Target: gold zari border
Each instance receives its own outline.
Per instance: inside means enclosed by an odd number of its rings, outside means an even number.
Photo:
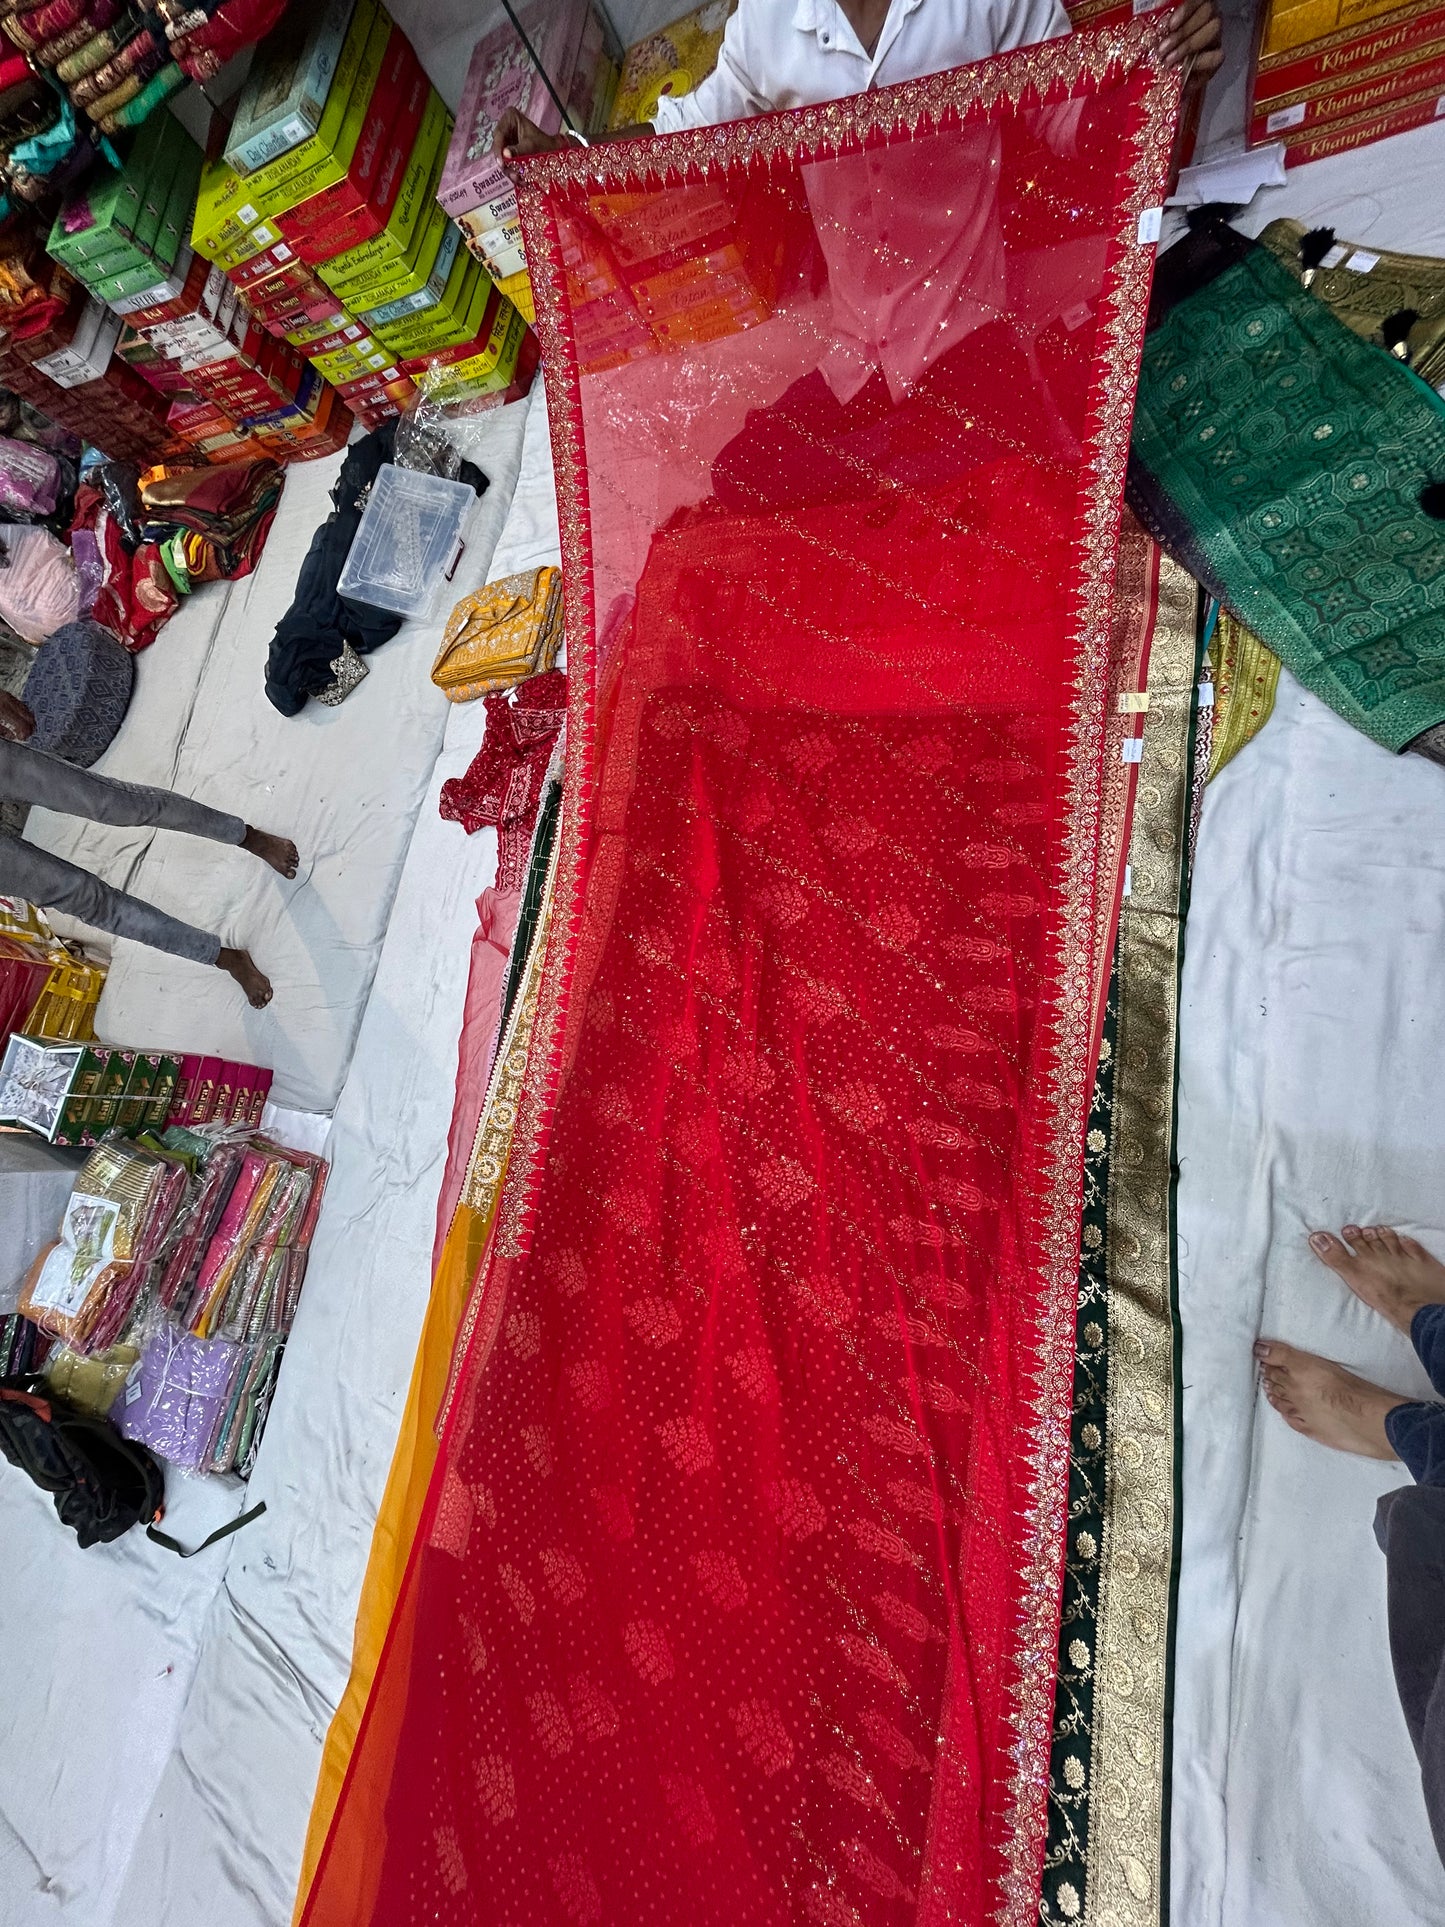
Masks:
[[[1157,618],[1148,673],[1149,709],[1129,853],[1131,890],[1122,907],[1117,950],[1117,1034],[1107,1202],[1109,1359],[1105,1512],[1095,1643],[1086,1927],[1157,1927],[1166,1914],[1168,1691],[1175,1530],[1176,1406],[1171,1178],[1184,872],[1190,798],[1189,751],[1195,696],[1197,588],[1191,577],[1161,555]]]

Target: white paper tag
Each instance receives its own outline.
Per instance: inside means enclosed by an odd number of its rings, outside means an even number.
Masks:
[[[1129,898],[1132,893],[1132,866],[1126,865],[1124,873],[1122,897]]]
[[[1201,710],[1212,709],[1215,705],[1215,683],[1211,680],[1200,682],[1197,693],[1198,705]]]
[[[1160,205],[1143,210],[1139,215],[1137,237],[1139,245],[1152,245],[1157,243],[1161,236],[1163,210]]]
[[[1440,118],[1445,117],[1445,94],[1437,99],[1434,112],[1436,118]]]
[[[1344,246],[1336,244],[1329,249],[1321,259],[1320,266],[1324,268],[1333,268],[1339,266],[1345,258],[1347,250]]]
[[[142,1395],[141,1369],[139,1362],[132,1369],[126,1380],[124,1394],[124,1402],[128,1407],[139,1400]]]
[[[276,244],[272,252],[276,260],[285,261],[291,259],[291,250],[283,241]]]
[[[259,212],[254,206],[248,203],[237,210],[237,219],[244,225],[248,227],[253,226],[259,218]]]
[[[1060,317],[1067,332],[1072,333],[1088,323],[1092,316],[1092,307],[1086,302],[1080,302],[1065,311]]]
[[[1299,102],[1269,114],[1266,120],[1266,132],[1272,135],[1297,127],[1304,122],[1307,112],[1307,103]]]
[[[1143,750],[1143,737],[1133,737],[1125,740],[1121,745],[1121,761],[1126,764],[1142,762]]]
[[[1150,700],[1148,691],[1121,692],[1117,699],[1117,713],[1127,715],[1148,713]]]
[[[1367,250],[1355,249],[1343,265],[1351,271],[1362,274],[1370,273],[1378,263],[1381,256]]]

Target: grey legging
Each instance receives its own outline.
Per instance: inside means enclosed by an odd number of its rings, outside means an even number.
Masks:
[[[166,790],[128,784],[85,771],[27,745],[0,739],[0,800],[23,803],[115,826],[154,826],[233,845],[243,842],[247,827],[242,820]],[[215,965],[222,947],[220,939],[174,918],[146,902],[115,889],[94,874],[11,835],[0,835],[0,894],[21,897],[38,906],[61,910],[101,929],[205,965]]]

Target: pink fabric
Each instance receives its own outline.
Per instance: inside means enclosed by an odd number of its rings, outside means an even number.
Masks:
[[[472,940],[470,970],[459,1046],[456,1097],[448,1141],[448,1152],[438,1205],[433,1261],[435,1271],[460,1196],[482,1109],[501,1010],[506,971],[523,895],[520,887],[504,890],[488,887],[477,900],[478,926]]]
[[[69,550],[45,528],[14,526],[5,532],[4,549],[10,561],[8,567],[0,568],[0,616],[23,640],[37,645],[59,628],[75,620],[80,613],[81,587]]]

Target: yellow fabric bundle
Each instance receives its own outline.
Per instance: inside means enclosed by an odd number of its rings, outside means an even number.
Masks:
[[[552,669],[563,637],[562,574],[554,567],[542,567],[493,582],[462,599],[451,613],[431,678],[454,703],[467,701],[510,687],[526,677]]]
[[[1216,695],[1208,780],[1212,780],[1263,727],[1273,712],[1281,663],[1258,637],[1226,610],[1221,609],[1209,653],[1213,664]]]

